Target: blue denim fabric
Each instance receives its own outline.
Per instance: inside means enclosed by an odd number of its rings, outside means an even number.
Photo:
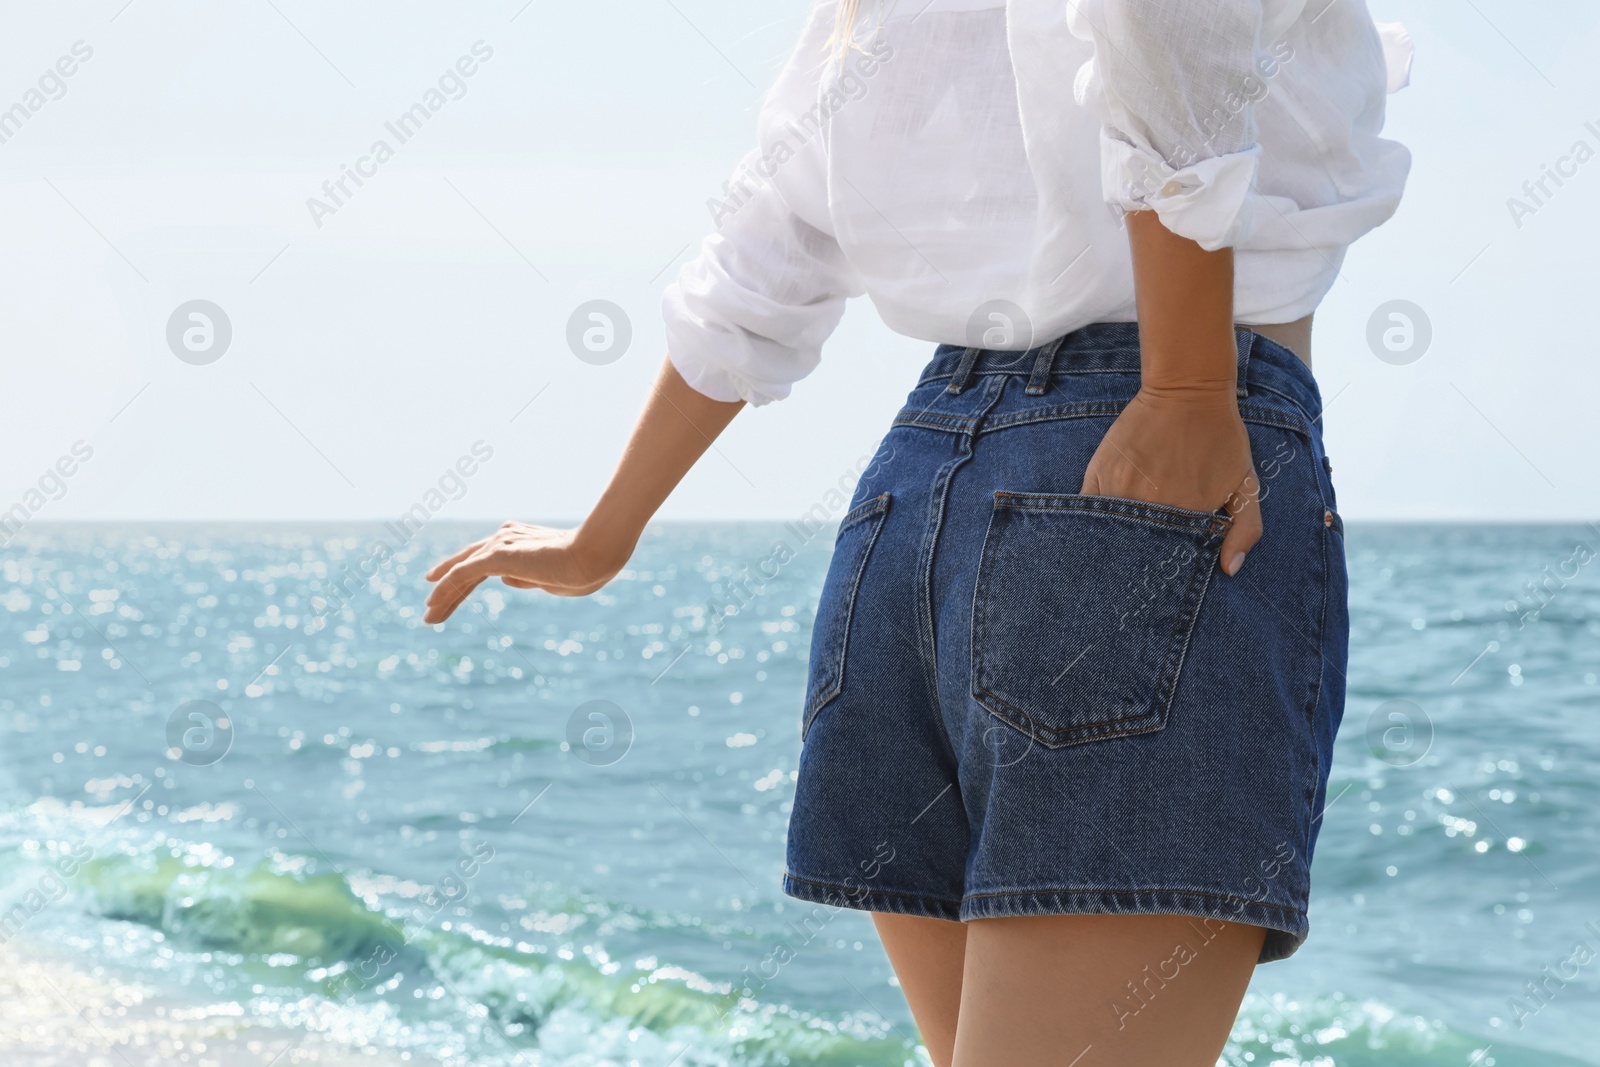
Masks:
[[[1136,323],[1097,323],[1027,353],[940,346],[890,428],[840,524],[812,633],[798,782],[788,834],[785,892],[816,903],[953,919],[1052,914],[1182,914],[1267,927],[1262,963],[1291,955],[1306,936],[1310,868],[1346,686],[1348,623],[1344,539],[1320,432],[1321,398],[1309,369],[1284,346],[1239,327],[1239,403],[1261,479],[1264,535],[1234,578],[1217,567],[1227,516],[1078,493],[1087,461],[1140,381]]]

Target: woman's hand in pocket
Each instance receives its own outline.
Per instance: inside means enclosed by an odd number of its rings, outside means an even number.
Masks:
[[[600,552],[579,541],[577,532],[517,522],[506,522],[495,534],[469,545],[427,571],[426,580],[437,583],[428,597],[424,623],[438,623],[447,619],[478,585],[488,578],[500,577],[506,585],[524,589],[539,589],[560,596],[581,596],[598,590],[619,572],[629,556],[627,551]]]
[[[1262,536],[1259,489],[1246,428],[1240,416],[1232,383],[1160,389],[1142,388],[1114,421],[1089,462],[1081,490],[1084,494],[1129,498],[1202,512],[1225,508],[1233,520],[1221,546],[1220,562],[1226,574],[1237,574],[1245,556]]]

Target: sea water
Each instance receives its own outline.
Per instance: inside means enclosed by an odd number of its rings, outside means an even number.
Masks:
[[[806,650],[831,538],[773,524],[655,525],[618,579],[590,598],[564,599],[487,584],[442,628],[420,623],[426,566],[481,530],[436,524],[390,554],[378,527],[30,527],[0,554],[0,944],[193,1005],[194,1013],[432,1064],[702,1064],[920,1064],[913,1023],[866,917],[785,899],[778,887],[795,772]],[[1295,958],[1258,968],[1223,1062],[1232,1065],[1600,1065],[1600,559],[1600,535],[1588,526],[1373,526],[1348,528],[1353,628],[1348,701],[1313,871],[1312,937]]]

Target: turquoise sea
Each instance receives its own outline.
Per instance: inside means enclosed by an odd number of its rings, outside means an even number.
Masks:
[[[488,588],[442,629],[419,623],[427,564],[482,530],[434,523],[383,561],[372,556],[394,531],[375,526],[30,526],[0,552],[0,949],[96,981],[58,988],[88,1053],[52,1059],[40,1031],[0,1031],[0,1061],[10,1064],[146,1062],[112,1047],[130,1011],[203,1030],[238,1063],[298,1062],[298,1047],[371,1049],[389,1061],[447,1065],[897,1065],[923,1062],[907,1010],[865,916],[844,910],[816,918],[778,890],[811,616],[828,559],[829,530],[816,535],[770,578],[773,540],[795,534],[776,524],[655,525],[623,575],[590,599],[566,600]],[[1224,1062],[1237,1065],[1528,1067],[1600,1066],[1600,527],[1589,526],[1349,526],[1353,627],[1350,695],[1315,865],[1311,939],[1295,958],[1259,968]],[[204,1041],[179,1039],[169,1062],[207,1063]]]

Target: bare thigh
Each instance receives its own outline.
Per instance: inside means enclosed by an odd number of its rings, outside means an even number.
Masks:
[[[874,922],[935,1067],[951,1067],[961,999],[967,925],[960,922],[879,912],[873,914]]]
[[[1213,1067],[1232,1027],[1266,932],[1259,927],[1181,916],[1061,916],[975,920],[967,923],[876,913],[874,920],[935,1067],[984,1067],[996,1063],[1026,1067]]]
[[[983,919],[967,923],[962,990],[953,1064],[958,1067],[1003,1063],[1018,1067],[1215,1067],[1253,972],[1265,934],[1263,927],[1183,916],[1082,916]]]

